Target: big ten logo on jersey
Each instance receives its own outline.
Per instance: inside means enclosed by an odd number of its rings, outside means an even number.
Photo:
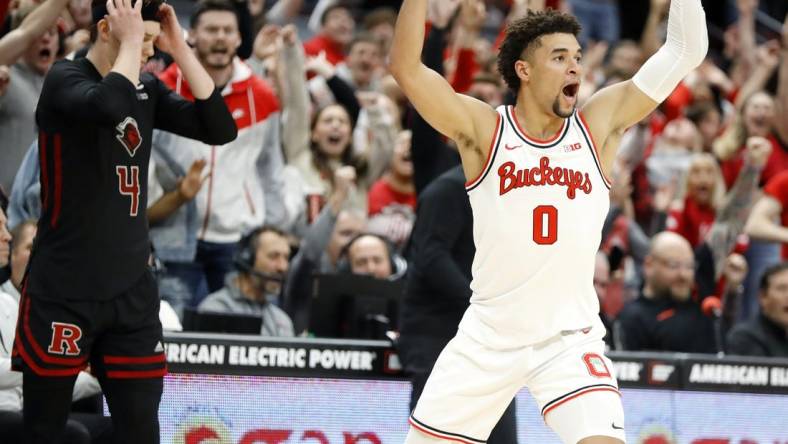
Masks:
[[[587,353],[583,355],[582,359],[588,370],[591,375],[595,377],[602,378],[610,378],[611,374],[603,358],[599,354],[593,353]]]
[[[77,343],[82,338],[82,332],[80,327],[73,324],[57,322],[52,322],[51,326],[52,332],[51,340],[47,351],[52,354],[72,356],[76,356],[80,354],[80,349]]]
[[[563,146],[563,151],[566,152],[571,152],[579,150],[583,147],[580,143],[575,143],[573,144],[568,144]]]

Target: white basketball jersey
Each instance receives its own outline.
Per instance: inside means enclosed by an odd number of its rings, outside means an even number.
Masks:
[[[593,282],[595,256],[600,244],[602,226],[609,209],[609,183],[604,176],[597,151],[587,127],[578,112],[567,118],[558,134],[549,140],[542,141],[528,138],[516,119],[513,106],[502,106],[497,109],[499,115],[496,133],[486,164],[478,178],[465,183],[474,216],[473,227],[476,250],[472,268],[473,276],[471,306],[460,326],[466,334],[492,346],[513,347],[535,344],[562,332],[592,327],[603,328],[599,319],[599,305]]]

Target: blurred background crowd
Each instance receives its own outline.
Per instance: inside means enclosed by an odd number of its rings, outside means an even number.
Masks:
[[[386,67],[399,2],[395,0],[181,0],[173,3],[197,56],[220,89],[240,131],[237,140],[225,146],[210,146],[165,132],[155,131],[147,185],[148,202],[153,267],[159,278],[164,329],[181,330],[194,313],[218,311],[262,317],[263,336],[321,335],[313,326],[338,312],[314,308],[315,275],[361,275],[396,284],[401,294],[395,313],[367,313],[363,321],[376,327],[344,330],[346,336],[376,337],[396,331],[406,365],[413,350],[440,349],[453,334],[471,295],[472,219],[455,146],[426,124],[407,102]],[[612,177],[611,205],[598,255],[594,280],[611,349],[672,351],[788,357],[788,199],[788,3],[783,0],[704,0],[712,46],[705,62],[686,78],[659,109],[625,133]],[[495,67],[497,48],[507,24],[535,9],[554,8],[573,13],[581,22],[584,72],[580,103],[602,87],[630,78],[663,43],[670,0],[430,0],[423,60],[461,92],[496,106],[514,104]],[[91,0],[11,0],[0,13],[0,186],[4,192],[0,234],[0,301],[13,313],[36,231],[40,205],[36,105],[47,70],[60,59],[84,57],[90,44]],[[158,52],[143,67],[184,97],[191,98],[189,86],[169,55]],[[3,326],[3,346],[10,348],[14,326]],[[572,270],[554,270],[570,279]]]

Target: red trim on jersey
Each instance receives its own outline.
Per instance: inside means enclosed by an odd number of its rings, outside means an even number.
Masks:
[[[208,179],[208,193],[206,205],[205,215],[203,223],[202,232],[200,237],[204,237],[208,227],[210,218],[211,211],[211,201],[213,185],[213,174],[209,174]],[[213,172],[215,165],[215,159],[216,147],[212,145],[211,150],[211,156],[210,167],[209,171]]]
[[[465,185],[466,188],[472,186],[484,176],[484,174],[488,169],[495,149],[500,140],[500,130],[503,123],[502,117],[499,113],[496,122],[496,127],[493,138],[490,145],[485,163],[483,167],[475,178],[466,182]]]
[[[42,131],[39,134],[39,158],[41,173],[41,179],[42,183],[41,192],[42,205],[45,212],[48,207],[49,197],[49,171],[47,161],[47,134]]]
[[[524,129],[521,126],[518,120],[513,106],[507,106],[508,113],[509,111],[516,128],[522,137],[528,141],[535,144],[548,144],[556,141],[563,133],[567,124],[567,119],[563,120],[561,128],[552,136],[548,140],[543,140],[528,136]]]
[[[166,359],[164,354],[160,352],[160,354],[148,356],[103,356],[104,363],[109,364],[140,364],[163,363]]]
[[[51,220],[51,227],[55,228],[60,214],[62,199],[62,168],[61,145],[61,135],[58,133],[54,133],[54,150],[53,154],[54,168],[54,197],[53,210]]]
[[[598,152],[597,145],[586,121],[581,111],[576,112],[582,124],[584,130],[587,134],[591,142],[592,148],[595,155],[601,171],[603,179],[608,187],[610,187],[612,182],[607,176],[603,166],[601,157]]]
[[[129,370],[125,371],[106,371],[106,377],[114,379],[138,379],[153,378],[164,377],[167,373],[167,367],[161,369],[138,371]]]
[[[587,390],[582,391],[553,404],[544,411],[543,417],[546,417],[548,413],[557,407],[569,401],[586,394],[597,391],[608,391],[616,393],[620,396],[620,392],[614,388],[608,387],[597,387],[595,388],[591,388]]]
[[[448,435],[440,434],[425,428],[418,424],[411,418],[409,417],[408,421],[411,426],[415,428],[421,432],[430,436],[446,440],[458,442],[465,444],[480,444],[469,440],[465,440],[461,438]]]
[[[88,358],[88,356],[73,358],[65,358],[53,357],[46,354],[37,342],[31,331],[29,324],[30,298],[26,298],[26,304],[24,312],[23,323],[24,332],[36,355],[45,363],[50,364],[69,366],[81,366],[85,364]]]

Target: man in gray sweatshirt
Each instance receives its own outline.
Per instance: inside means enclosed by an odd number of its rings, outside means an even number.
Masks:
[[[252,232],[242,239],[239,251],[234,260],[238,272],[228,274],[224,288],[207,296],[198,307],[198,312],[215,312],[261,316],[263,320],[261,334],[265,336],[294,336],[293,323],[287,314],[277,306],[282,285],[289,268],[290,247],[285,233],[275,228],[265,226]]]

